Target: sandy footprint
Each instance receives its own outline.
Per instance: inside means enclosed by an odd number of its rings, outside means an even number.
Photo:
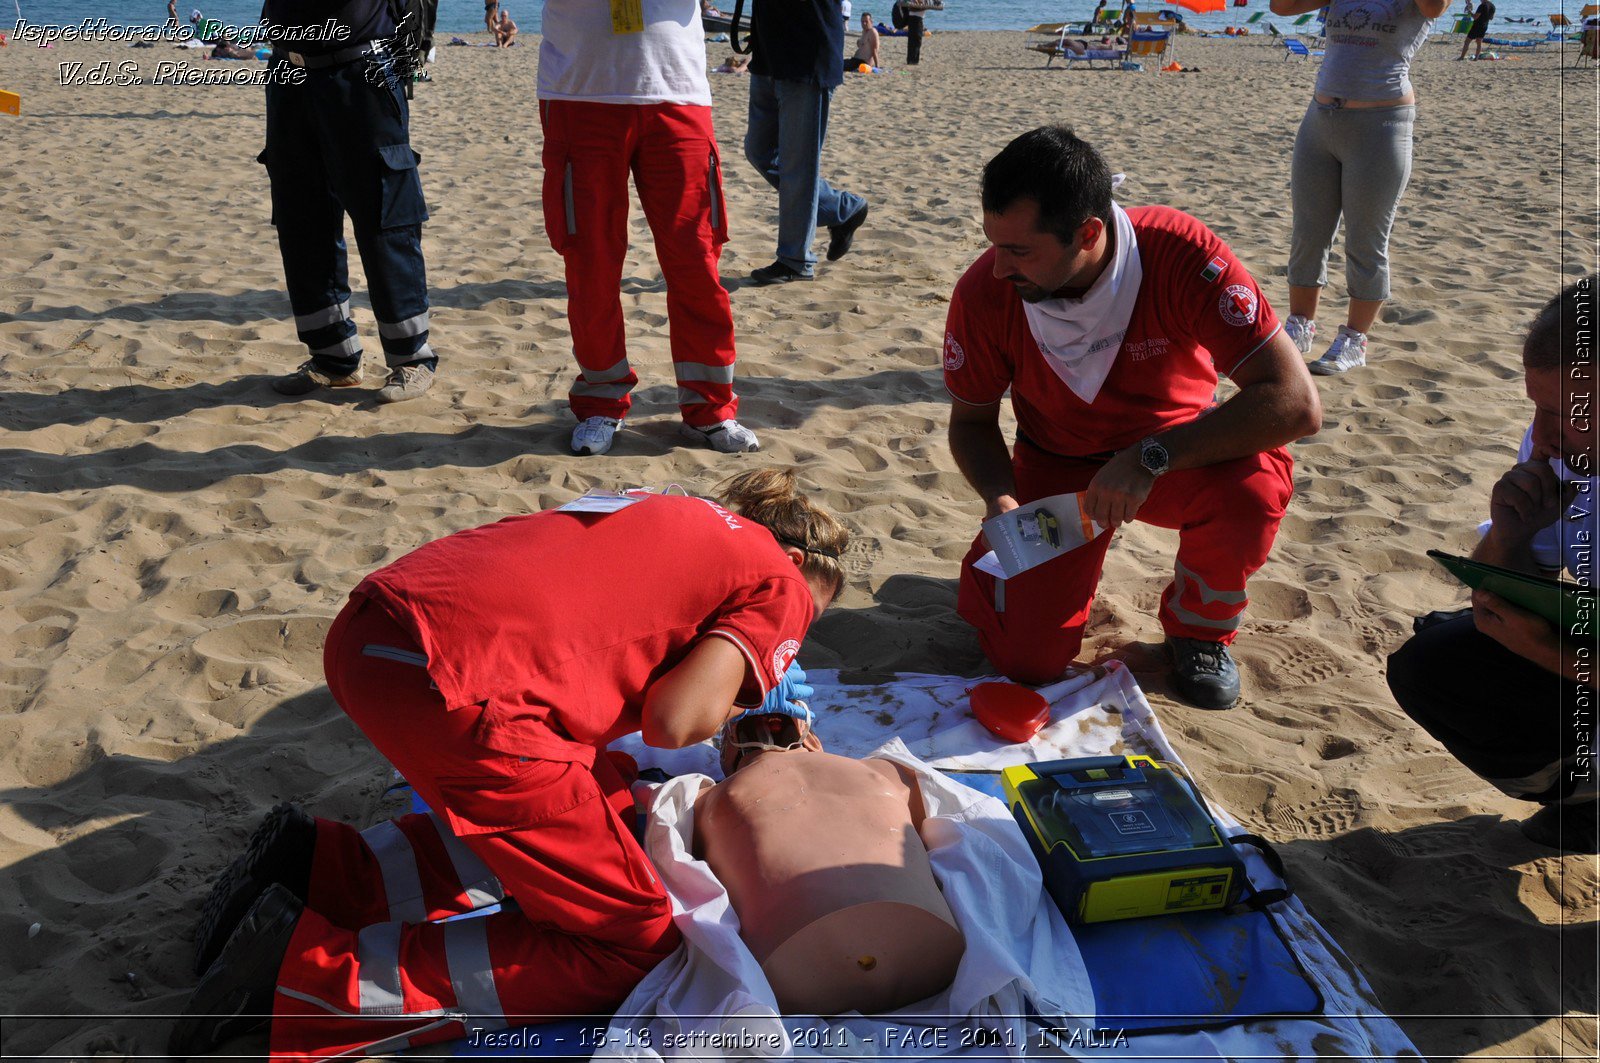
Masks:
[[[1330,795],[1310,802],[1287,806],[1276,805],[1266,810],[1267,821],[1284,834],[1306,838],[1326,838],[1348,834],[1362,823],[1362,809],[1358,802],[1347,796]]]

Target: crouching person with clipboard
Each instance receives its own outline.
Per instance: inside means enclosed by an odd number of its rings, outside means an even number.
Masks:
[[[358,829],[282,805],[257,830],[245,854],[219,877],[201,914],[195,966],[204,973],[168,1047],[174,1057],[203,1054],[271,1019],[271,1058],[296,1061],[389,1052],[556,1017],[609,1013],[679,943],[670,901],[630,828],[634,814],[628,772],[605,753],[609,742],[635,731],[656,748],[679,748],[710,738],[745,708],[779,711],[811,692],[794,660],[810,624],[843,587],[844,526],[798,493],[792,473],[768,468],[725,483],[720,500],[638,493],[589,495],[555,510],[513,517],[436,540],[366,577],[332,625],[325,646],[325,673],[334,699],[433,810]],[[503,909],[472,919],[441,921],[501,902]]]
[[[1568,287],[1539,313],[1522,347],[1526,389],[1536,408],[1513,467],[1493,485],[1489,519],[1469,564],[1444,557],[1451,570],[1474,584],[1471,611],[1434,622],[1419,621],[1419,632],[1388,660],[1388,683],[1401,708],[1471,770],[1512,797],[1539,803],[1541,809],[1522,824],[1522,833],[1538,843],[1571,852],[1596,853],[1599,825],[1592,749],[1595,743],[1593,702],[1599,668],[1595,633],[1600,619],[1578,601],[1559,592],[1544,596],[1555,604],[1538,611],[1508,600],[1520,583],[1517,573],[1542,578],[1565,570],[1582,585],[1592,588],[1599,527],[1595,510],[1595,420],[1589,408],[1596,380],[1595,313],[1600,277],[1590,276]]]

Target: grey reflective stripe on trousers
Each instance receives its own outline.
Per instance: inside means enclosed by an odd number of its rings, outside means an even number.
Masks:
[[[504,1012],[496,989],[487,936],[487,919],[471,918],[443,924],[443,934],[447,964],[457,1007],[444,1011],[433,1009],[410,1012],[406,1011],[399,964],[402,923],[373,924],[358,931],[358,974],[359,1014],[363,1016],[392,1015],[413,1015],[423,1017],[445,1015],[458,1020],[468,1018],[486,1020],[486,1024],[504,1025]],[[368,1046],[401,1047],[422,1030],[412,1030],[397,1037]],[[280,988],[280,992],[311,1002],[337,1014],[347,1014],[319,1000]]]
[[[342,302],[311,313],[295,316],[295,325],[298,332],[305,333],[350,319],[350,303],[346,300]]]
[[[567,235],[577,235],[577,225],[573,179],[573,165],[569,162],[565,164],[563,191],[563,198]]]
[[[1167,605],[1175,618],[1185,624],[1225,631],[1237,631],[1242,619],[1242,609],[1230,618],[1219,620],[1203,617],[1184,608],[1180,603],[1186,584],[1193,583],[1203,603],[1208,604],[1215,602],[1241,606],[1247,602],[1247,594],[1243,591],[1214,591],[1197,575],[1180,563],[1174,563],[1174,593]]]
[[[633,371],[626,357],[603,369],[580,368],[580,375],[569,391],[572,396],[608,399],[619,399],[625,397],[631,389],[632,384],[616,382],[625,380]]]
[[[416,350],[408,354],[396,355],[385,350],[385,360],[387,365],[393,367],[412,364],[436,358],[436,354],[432,350],[430,344],[424,343]]]
[[[447,823],[435,813],[430,812],[429,817],[446,849],[463,892],[473,910],[503,901],[506,892],[497,877],[465,843],[451,831]]]
[[[591,384],[598,384],[611,383],[625,379],[632,371],[628,359],[624,357],[611,366],[604,369],[598,369],[580,368],[581,376],[584,381]]]
[[[353,335],[341,341],[328,347],[311,349],[311,355],[319,357],[348,356],[360,356],[362,352],[361,340],[358,336]]]
[[[428,331],[430,326],[429,319],[429,312],[425,310],[421,313],[399,322],[393,323],[378,322],[380,338],[390,339],[407,338],[416,336]]]
[[[696,363],[679,362],[674,365],[677,382],[706,382],[732,384],[734,379],[734,365],[719,366]]]
[[[618,399],[627,395],[632,387],[627,384],[591,384],[585,381],[581,377],[573,383],[569,393],[574,396],[590,397],[610,399]]]
[[[458,1009],[473,1019],[498,1020],[504,1025],[504,1012],[495,984],[487,937],[487,920],[482,917],[444,923],[443,932],[447,963]]]
[[[388,905],[390,919],[410,923],[424,922],[427,918],[427,909],[415,853],[408,838],[393,821],[385,821],[361,832],[362,839],[372,852],[379,865]]]
[[[393,922],[370,925],[358,931],[358,986],[360,1011],[364,1014],[405,1014],[404,1001],[399,968],[399,952],[402,924]]]
[[[703,394],[683,386],[679,386],[677,390],[677,401],[680,406],[700,404],[704,405],[715,404]]]
[[[404,1013],[409,1018],[433,1018],[435,1021],[386,1038],[351,1047],[325,1058],[340,1059],[380,1054],[410,1047],[412,1039],[462,1019],[461,1015],[448,1009],[429,1009]],[[314,1006],[330,1014],[353,1019],[365,1018],[361,1013],[353,1013],[314,996],[279,985],[276,993]]]

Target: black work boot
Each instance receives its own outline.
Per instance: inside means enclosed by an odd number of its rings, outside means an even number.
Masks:
[[[307,895],[315,840],[315,819],[290,803],[283,803],[273,808],[251,836],[245,852],[219,875],[203,906],[196,934],[195,975],[204,974],[216,959],[241,918],[262,893],[272,884],[280,884],[303,903]]]
[[[1240,678],[1235,664],[1226,646],[1214,641],[1168,636],[1167,643],[1174,661],[1173,676],[1178,693],[1191,704],[1204,709],[1220,710],[1230,708],[1238,699],[1240,692]]]
[[[228,941],[192,993],[188,1004],[169,1036],[168,1055],[179,1060],[212,1053],[228,1041],[269,1023],[279,971],[304,906],[284,886],[269,886],[243,916]]]
[[[1548,804],[1518,825],[1522,834],[1534,843],[1570,854],[1594,854],[1600,851],[1600,806],[1593,802],[1564,804]]]

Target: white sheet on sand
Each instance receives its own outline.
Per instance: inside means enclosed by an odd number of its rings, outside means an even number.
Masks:
[[[921,771],[934,823],[929,855],[970,947],[950,990],[890,1017],[782,1017],[758,964],[743,944],[726,893],[705,864],[691,858],[692,803],[702,775],[718,775],[709,745],[671,752],[645,748],[636,738],[618,743],[642,763],[680,776],[659,788],[645,842],[671,896],[684,944],[632,992],[612,1021],[607,1048],[597,1059],[844,1058],[1029,1055],[1196,1059],[1329,1056],[1390,1059],[1417,1055],[1403,1032],[1382,1010],[1365,980],[1326,932],[1293,897],[1272,907],[1281,929],[1326,1003],[1323,1016],[1250,1022],[1222,1029],[1182,1034],[1138,1034],[1119,1041],[1093,1026],[1096,1009],[1077,946],[1041,885],[1037,865],[1002,803],[933,771],[982,771],[1025,762],[1113,753],[1144,753],[1182,764],[1130,673],[1115,662],[1103,676],[1089,675],[1054,692],[1052,723],[1026,744],[1003,744],[972,719],[965,706],[973,680],[910,674],[872,685],[842,685],[836,672],[813,672],[818,730],[832,752],[853,756],[884,755]],[[1079,1035],[1031,1041],[1028,1009],[1055,1027],[1079,1031]],[[1260,859],[1247,857],[1252,878],[1263,888],[1276,883]],[[991,1044],[977,1044],[979,1028],[996,1031]],[[1225,827],[1239,826],[1224,810],[1212,806]]]

